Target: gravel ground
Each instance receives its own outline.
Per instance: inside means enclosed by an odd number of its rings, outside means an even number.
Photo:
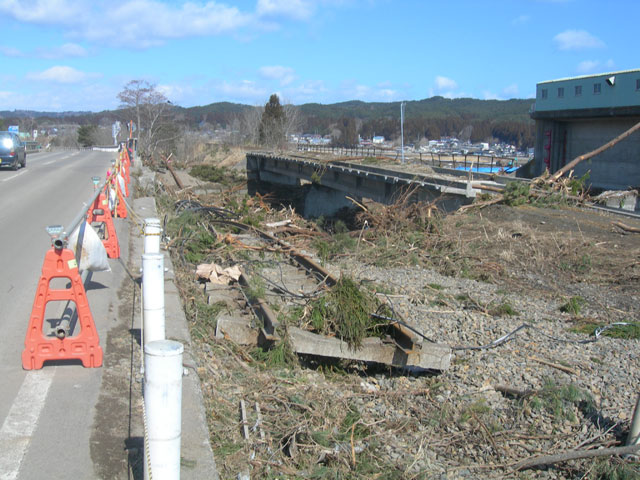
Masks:
[[[440,239],[449,239],[448,252],[420,251],[417,265],[407,265],[407,259],[380,266],[366,254],[339,254],[325,265],[335,276],[347,273],[364,284],[380,286],[378,296],[391,304],[395,312],[429,338],[454,347],[450,370],[420,374],[378,367],[351,365],[339,369],[306,359],[292,368],[270,367],[247,348],[212,338],[210,327],[195,322],[193,333],[216,459],[222,478],[236,478],[241,473],[254,478],[584,478],[638,478],[638,465],[613,458],[565,462],[551,467],[516,472],[516,463],[533,456],[577,449],[595,449],[624,444],[638,393],[639,339],[595,336],[574,331],[577,326],[639,321],[640,235],[623,235],[611,227],[611,218],[578,209],[551,209],[498,207],[445,218],[438,227]],[[238,408],[239,400],[262,408],[260,422],[249,413],[249,423],[264,426],[264,437],[254,428],[247,439],[242,434]],[[574,295],[584,299],[579,312],[563,313],[560,308]],[[309,238],[290,238],[291,243],[313,254]],[[474,349],[499,339],[525,325],[507,340],[494,348]],[[346,413],[355,409],[358,420],[343,432]],[[226,315],[240,316],[243,305],[226,306]],[[191,293],[193,277],[188,275],[182,288]],[[185,303],[198,297],[188,292]],[[631,225],[640,226],[638,221],[624,220]]]

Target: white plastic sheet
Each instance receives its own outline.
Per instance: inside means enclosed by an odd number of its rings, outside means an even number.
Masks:
[[[86,223],[82,244],[82,250],[80,256],[79,271],[111,271],[108,261],[107,254],[101,240],[96,232],[89,223]],[[74,252],[76,251],[80,226],[73,231],[68,240],[68,248]]]

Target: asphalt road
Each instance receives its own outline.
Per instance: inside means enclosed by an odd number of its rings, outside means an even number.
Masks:
[[[0,479],[37,479],[96,478],[90,452],[90,438],[102,376],[102,368],[85,368],[78,364],[66,365],[45,365],[42,370],[26,371],[22,369],[21,358],[26,330],[45,253],[50,247],[50,239],[44,228],[48,225],[70,223],[93,193],[92,175],[103,177],[116,154],[107,152],[77,151],[62,151],[27,155],[27,168],[16,171],[0,169]],[[109,260],[113,272],[95,272],[87,284],[87,296],[103,349],[108,332],[117,322],[117,293],[125,274],[124,269],[117,261]],[[120,242],[125,254],[127,242]],[[123,221],[116,227],[126,228]]]

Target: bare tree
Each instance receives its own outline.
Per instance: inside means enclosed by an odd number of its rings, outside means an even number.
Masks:
[[[284,122],[284,128],[283,128],[287,142],[291,135],[299,132],[301,127],[302,122],[298,107],[290,103],[284,103],[283,107],[285,115]]]
[[[155,85],[143,80],[133,80],[128,83],[118,95],[122,106],[127,109],[136,120],[138,139],[138,149],[141,155],[147,157],[152,157],[161,150],[166,153],[175,147],[175,141],[180,134],[178,127],[173,118],[173,107],[164,94],[157,90]]]
[[[257,145],[259,142],[259,129],[264,108],[261,106],[253,106],[255,107],[250,107],[243,112],[242,119],[242,131],[246,142],[251,145]]]
[[[135,116],[137,129],[141,128],[141,116],[142,105],[147,102],[147,99],[151,92],[155,90],[155,86],[144,80],[132,80],[126,84],[124,88],[117,96],[121,103],[121,107],[131,110],[131,113]]]

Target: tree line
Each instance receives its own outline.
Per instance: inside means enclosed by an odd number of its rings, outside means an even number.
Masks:
[[[136,135],[142,154],[149,156],[174,150],[177,141],[188,132],[201,132],[206,135],[216,130],[229,131],[227,139],[230,143],[281,148],[291,134],[309,133],[330,136],[335,146],[354,146],[360,137],[369,138],[378,135],[392,141],[398,140],[400,135],[400,102],[370,102],[354,101],[325,105],[311,103],[295,106],[273,94],[262,107],[223,102],[188,108],[173,105],[155,85],[142,80],[131,80],[117,96],[120,103],[120,109],[96,113],[82,112],[69,112],[48,115],[37,112],[15,112],[13,119],[10,112],[1,112],[5,125],[18,124],[22,131],[31,131],[46,125],[58,125],[62,122],[76,125],[76,137],[64,141],[84,145],[111,143],[110,134],[112,122],[119,120],[124,124],[133,119],[137,129]],[[405,144],[417,144],[428,139],[438,139],[444,136],[454,136],[474,143],[495,140],[513,144],[522,149],[533,146],[535,138],[534,124],[528,113],[532,100],[506,100],[446,99],[442,97],[433,97],[428,99],[406,102],[404,130]]]

